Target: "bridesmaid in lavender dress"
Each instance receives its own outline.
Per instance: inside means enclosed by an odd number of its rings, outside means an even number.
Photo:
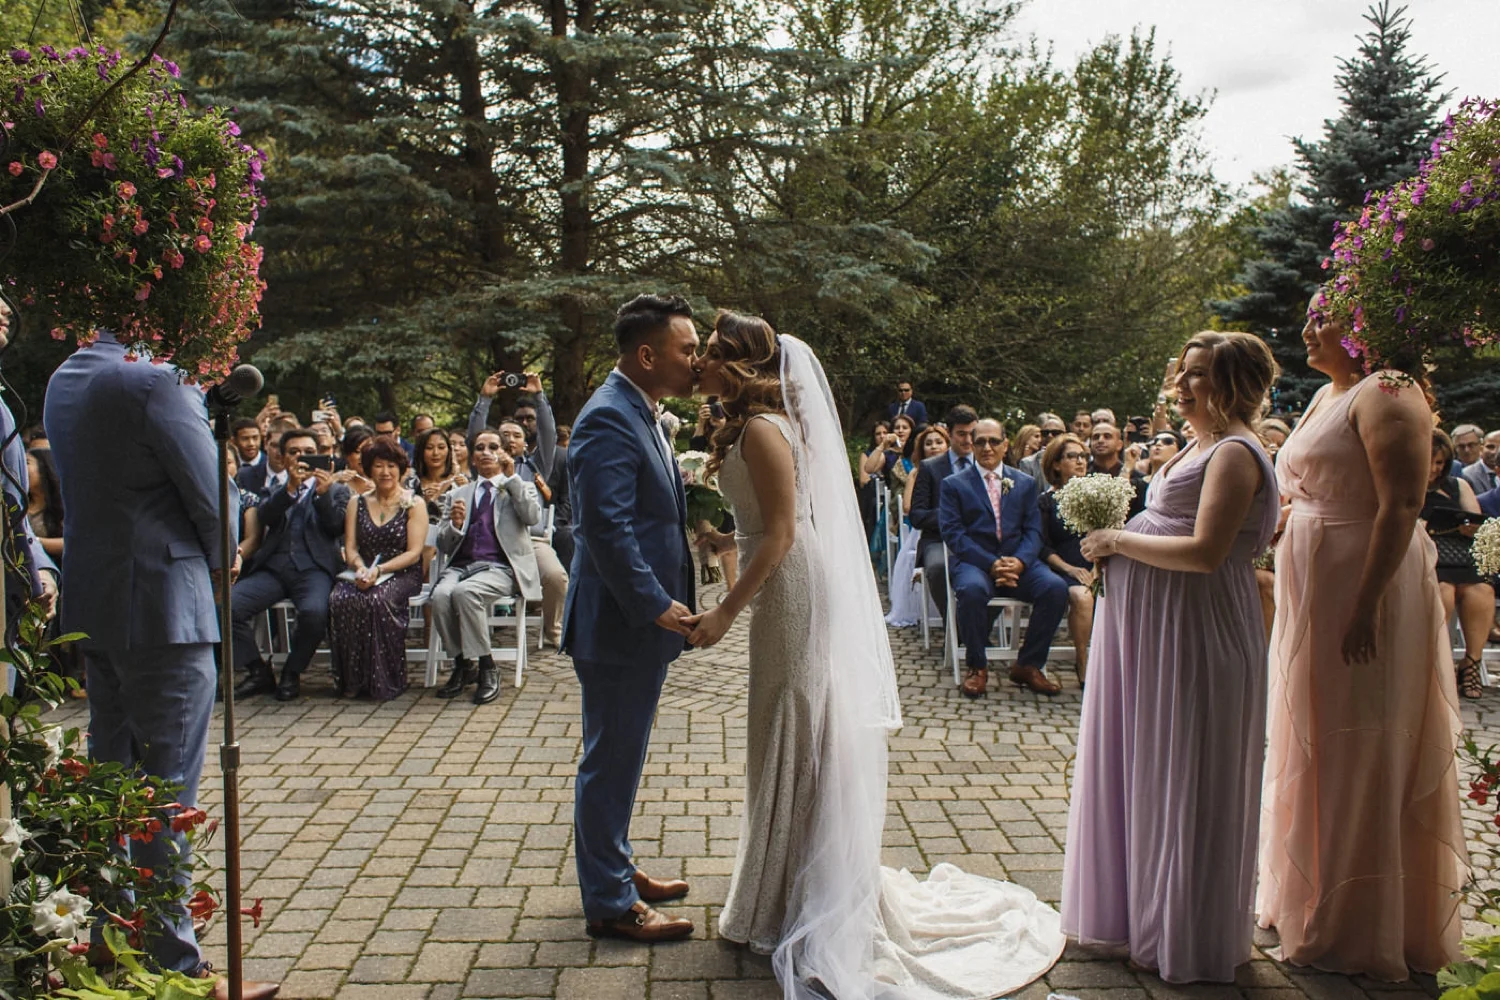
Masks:
[[[342,697],[366,695],[381,702],[396,697],[407,688],[405,644],[409,599],[422,588],[422,558],[428,527],[427,506],[401,487],[408,462],[403,448],[381,437],[363,454],[364,465],[375,489],[352,497],[346,510],[345,558],[354,580],[340,579],[330,597],[330,641],[336,686]]]
[[[1131,961],[1171,982],[1233,981],[1236,967],[1251,956],[1256,842],[1267,697],[1266,640],[1253,561],[1274,533],[1280,507],[1274,471],[1251,427],[1277,369],[1265,342],[1246,334],[1206,332],[1192,338],[1182,353],[1176,382],[1177,408],[1196,431],[1195,441],[1152,478],[1147,509],[1120,531],[1095,531],[1083,540],[1083,555],[1093,560],[1110,557],[1093,633],[1094,648],[1080,725],[1065,857],[1062,914],[1064,932],[1084,944],[1128,946]]]

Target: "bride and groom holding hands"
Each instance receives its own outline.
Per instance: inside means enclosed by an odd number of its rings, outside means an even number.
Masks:
[[[588,932],[650,943],[690,937],[694,926],[653,907],[689,894],[688,882],[656,879],[634,866],[628,827],[666,670],[683,651],[718,643],[740,612],[751,606],[745,804],[735,869],[719,921],[719,936],[769,956],[787,998],[991,998],[1013,991],[1048,970],[1064,948],[1059,917],[1028,890],[938,864],[925,882],[879,865],[886,809],[887,732],[902,725],[893,663],[850,475],[838,414],[821,367],[809,347],[754,317],[721,312],[702,351],[691,308],[683,298],[641,295],[619,308],[615,324],[619,364],[575,419],[568,466],[574,496],[576,551],[566,603],[562,649],[573,658],[583,697],[583,746],[575,788],[575,855]],[[736,519],[742,574],[717,607],[698,613],[682,481],[656,409],[661,398],[691,396],[695,390],[720,397],[728,419],[712,440],[710,463]]]

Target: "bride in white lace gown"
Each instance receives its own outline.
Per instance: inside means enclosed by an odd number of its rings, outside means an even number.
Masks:
[[[713,463],[736,520],[742,576],[717,608],[688,620],[696,647],[717,643],[743,609],[751,608],[745,804],[736,866],[719,925],[720,936],[770,955],[787,999],[986,1000],[1013,992],[1050,969],[1065,945],[1058,915],[1025,888],[964,873],[953,865],[938,864],[925,882],[880,865],[887,773],[886,732],[901,725],[894,669],[835,408],[820,365],[804,343],[776,335],[762,319],[722,313],[700,363],[700,392],[720,396],[729,419],[712,441]]]

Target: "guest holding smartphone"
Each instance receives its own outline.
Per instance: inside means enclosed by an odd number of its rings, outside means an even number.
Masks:
[[[1493,621],[1495,596],[1491,584],[1479,576],[1472,552],[1473,536],[1483,519],[1479,503],[1471,485],[1462,477],[1449,475],[1454,458],[1454,447],[1448,433],[1435,427],[1432,434],[1432,454],[1426,495],[1420,518],[1437,549],[1436,572],[1446,620],[1457,610],[1465,642],[1465,656],[1456,666],[1458,693],[1468,699],[1480,699],[1483,694],[1479,667]]]

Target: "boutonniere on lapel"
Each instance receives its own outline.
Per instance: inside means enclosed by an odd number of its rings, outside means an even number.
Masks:
[[[1008,494],[1014,485],[1015,480],[1002,474],[1001,481],[1001,491],[1002,497]]]

